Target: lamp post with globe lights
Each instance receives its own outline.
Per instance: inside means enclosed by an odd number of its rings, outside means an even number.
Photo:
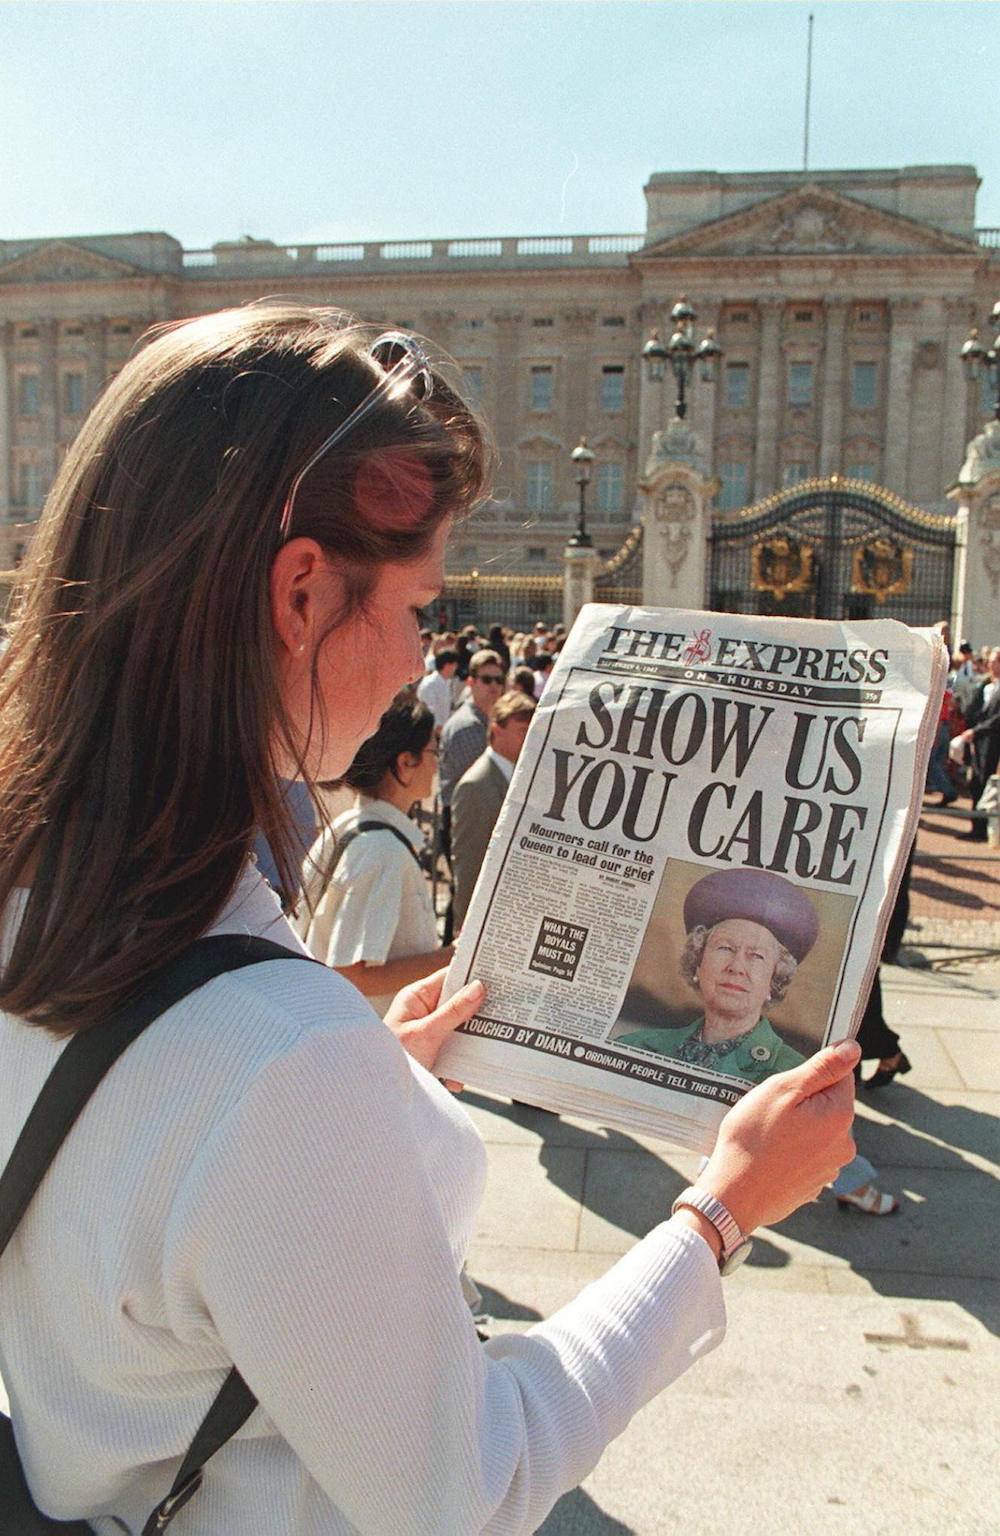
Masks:
[[[574,466],[576,483],[578,487],[579,498],[576,528],[567,543],[574,548],[592,548],[592,541],[586,529],[586,489],[591,477],[591,468],[596,456],[588,447],[585,435],[570,455]]]
[[[718,360],[723,354],[710,328],[700,343],[695,344],[694,329],[697,313],[683,296],[673,307],[670,316],[674,329],[667,344],[663,342],[655,329],[641,351],[646,364],[648,377],[653,384],[665,380],[668,362],[673,372],[677,390],[674,411],[676,420],[685,420],[689,385],[694,367],[698,365],[702,380],[709,383],[715,380]]]
[[[973,328],[960,353],[966,376],[971,382],[977,382],[985,371],[994,397],[993,406],[994,419],[1000,422],[1000,300],[994,306],[990,319],[990,328],[995,334],[992,344],[987,346],[980,341],[978,329]]]

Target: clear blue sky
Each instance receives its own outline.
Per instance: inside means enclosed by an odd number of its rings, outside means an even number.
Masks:
[[[0,0],[0,238],[165,229],[191,248],[248,234],[282,242],[567,232],[640,231],[644,225],[643,184],[654,171],[784,169],[801,166],[807,16],[815,14],[810,166],[817,169],[949,162],[976,164],[982,179],[976,222],[1000,226],[1000,95],[997,88],[998,8],[994,0],[743,0],[667,3],[656,0],[360,0],[117,1]]]

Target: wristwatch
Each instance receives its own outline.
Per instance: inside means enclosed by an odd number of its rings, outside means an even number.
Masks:
[[[713,1196],[694,1186],[686,1188],[674,1201],[671,1210],[672,1215],[681,1207],[688,1207],[699,1212],[714,1226],[720,1237],[722,1246],[718,1261],[720,1274],[724,1277],[732,1273],[748,1258],[753,1246],[752,1238],[745,1235],[725,1205]]]

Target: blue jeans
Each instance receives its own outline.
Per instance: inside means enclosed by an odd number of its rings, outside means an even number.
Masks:
[[[875,1181],[877,1175],[874,1167],[867,1158],[857,1153],[854,1158],[843,1167],[831,1187],[835,1195],[841,1195],[853,1193],[867,1184]]]

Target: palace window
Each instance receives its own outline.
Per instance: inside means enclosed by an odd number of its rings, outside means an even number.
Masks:
[[[18,492],[18,501],[21,507],[30,510],[36,510],[41,507],[45,493],[45,479],[42,466],[31,463],[23,463],[19,465],[17,486]]]
[[[596,490],[597,508],[600,512],[611,515],[619,514],[624,508],[624,467],[619,463],[610,462],[598,464],[596,475]]]
[[[533,317],[531,323],[534,328],[547,328],[553,326],[554,322],[553,317]]]
[[[624,390],[625,367],[619,365],[601,367],[600,406],[601,410],[609,412],[618,412],[623,410],[625,405]]]
[[[526,553],[528,563],[534,564],[543,563],[547,560],[547,549],[543,546],[528,546]]]
[[[848,478],[871,482],[875,482],[875,464],[871,461],[859,461],[848,464],[846,472]]]
[[[620,315],[603,316],[601,322],[602,326],[615,327],[620,327],[625,325],[625,317]]]
[[[747,496],[747,465],[742,462],[729,462],[721,464],[719,472],[721,483],[721,489],[719,497],[719,507],[724,510],[737,510],[746,504]]]
[[[552,409],[554,393],[553,371],[551,367],[532,367],[530,378],[530,397],[531,409],[535,411],[548,411]]]
[[[40,413],[40,379],[38,374],[33,372],[26,372],[18,374],[17,400],[18,404],[18,415],[23,417],[36,416]]]
[[[813,389],[813,367],[812,362],[789,362],[788,369],[788,405],[793,406],[808,406],[812,405]]]
[[[800,324],[812,324],[815,318],[815,314],[813,309],[809,308],[807,309],[798,309],[793,311],[793,322]]]
[[[544,512],[552,507],[553,485],[552,466],[548,463],[535,461],[527,463],[525,500],[527,509],[532,512]]]
[[[878,366],[875,362],[853,362],[851,380],[851,406],[857,409],[870,409],[876,407],[877,401]]]
[[[783,466],[783,488],[790,488],[810,478],[811,469],[808,463],[801,461],[789,461]]]
[[[62,408],[65,415],[74,416],[81,415],[84,410],[84,375],[79,372],[68,372],[63,374],[62,381]]]
[[[749,403],[750,393],[750,374],[749,365],[745,362],[727,362],[725,369],[725,406],[732,408],[746,407]]]

